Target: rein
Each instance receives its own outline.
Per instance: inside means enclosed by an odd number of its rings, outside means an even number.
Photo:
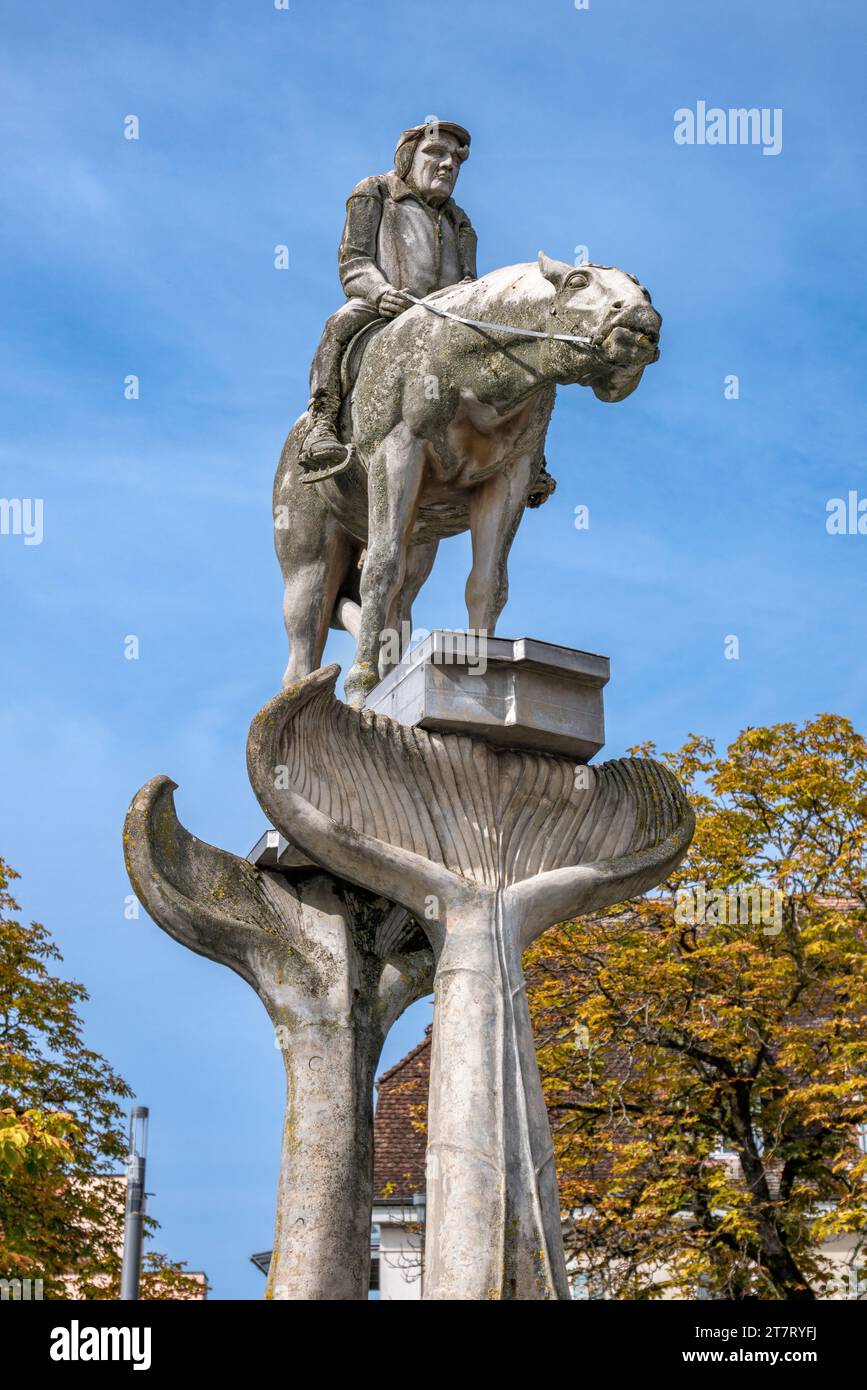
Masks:
[[[526,338],[535,338],[579,344],[593,348],[595,344],[593,338],[567,334],[553,334],[543,331],[525,329],[506,324],[477,320],[461,316],[437,307],[426,300],[417,298],[406,291],[401,292],[416,305],[420,305],[439,317],[470,327],[487,330],[495,330]]]
[[[417,298],[404,289],[401,294],[415,305],[419,305],[438,317],[476,329],[502,332],[523,338],[531,338],[570,343],[588,347],[593,351],[599,352],[598,343],[590,337],[567,334],[554,334],[538,330],[523,329],[512,325],[472,319],[458,315],[438,307],[424,299]],[[305,484],[317,483],[346,472],[351,462],[357,459],[366,470],[367,464],[351,442],[346,448],[344,460],[320,470],[304,472],[301,481]],[[374,323],[361,330],[359,336],[366,335]],[[348,359],[345,358],[341,375],[345,383],[344,370]],[[502,345],[496,345],[504,352]]]

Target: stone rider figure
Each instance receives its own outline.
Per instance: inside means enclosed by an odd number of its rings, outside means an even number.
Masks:
[[[341,360],[350,340],[364,327],[377,320],[394,318],[412,306],[402,289],[419,298],[459,282],[476,278],[476,235],[467,215],[451,198],[461,165],[468,155],[471,135],[460,125],[430,118],[427,124],[404,131],[399,138],[392,172],[365,178],[350,194],[339,254],[339,274],[348,301],[328,319],[311,367],[309,420],[299,460],[304,470],[320,470],[343,462],[347,452],[335,430],[341,401]]]
[[[463,126],[431,117],[426,123],[403,131],[398,140],[392,172],[365,178],[350,194],[339,254],[339,274],[348,301],[328,319],[311,367],[308,421],[299,456],[301,470],[319,478],[340,470],[349,452],[337,435],[337,421],[341,403],[341,362],[352,337],[373,322],[392,319],[413,306],[403,290],[421,299],[437,290],[476,278],[476,234],[466,213],[451,199],[460,169],[469,152],[471,136]],[[539,507],[557,486],[543,463],[527,505]]]

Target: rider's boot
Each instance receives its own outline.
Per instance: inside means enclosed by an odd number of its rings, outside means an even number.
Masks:
[[[336,431],[341,399],[330,394],[320,393],[312,397],[308,406],[308,422],[299,454],[299,465],[306,471],[316,471],[344,462],[348,449],[339,439]]]

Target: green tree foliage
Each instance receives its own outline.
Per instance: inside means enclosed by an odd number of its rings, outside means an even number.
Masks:
[[[658,894],[596,918],[567,923],[542,937],[529,954],[530,994],[541,1072],[552,1119],[565,1208],[575,1212],[569,1241],[591,1289],[601,1296],[627,1298],[710,1295],[730,1298],[811,1299],[833,1291],[829,1266],[819,1250],[824,1241],[844,1237],[854,1244],[851,1259],[857,1270],[867,1227],[867,1160],[857,1141],[867,1118],[867,746],[846,719],[825,715],[798,727],[789,723],[744,731],[721,757],[709,740],[694,737],[666,761],[683,781],[697,813],[696,839],[684,864]],[[740,892],[762,884],[766,898]],[[705,888],[704,911],[694,890]]]
[[[89,996],[83,986],[52,974],[51,965],[62,958],[47,929],[38,923],[24,925],[13,916],[20,909],[8,890],[17,874],[0,858],[0,1278],[43,1279],[44,1297],[117,1298],[122,1241],[123,1187],[116,1175],[126,1168],[125,1102],[133,1093],[104,1058],[84,1045],[78,1007]],[[193,1296],[197,1286],[182,1267],[155,1253],[146,1257],[142,1297],[181,1298]]]

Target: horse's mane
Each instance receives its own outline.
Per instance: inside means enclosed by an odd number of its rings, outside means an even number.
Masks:
[[[427,297],[439,307],[462,313],[471,308],[478,311],[508,302],[512,295],[512,291],[520,289],[520,298],[525,301],[541,299],[547,282],[541,274],[537,262],[533,261],[499,268],[488,272],[474,281],[455,285],[431,294]]]

